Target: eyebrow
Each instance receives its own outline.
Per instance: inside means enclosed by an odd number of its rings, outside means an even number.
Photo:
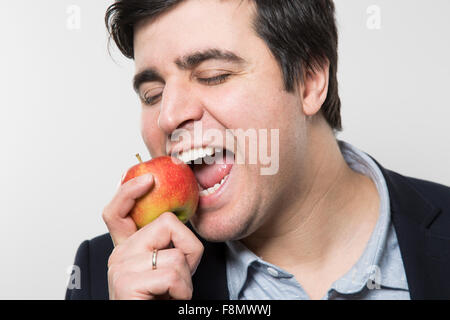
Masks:
[[[213,48],[194,52],[184,56],[178,58],[173,62],[182,70],[191,70],[203,62],[209,60],[220,60],[237,64],[242,65],[246,63],[246,60],[234,53],[230,51]],[[141,85],[146,82],[150,82],[155,81],[164,82],[164,80],[160,73],[154,68],[146,68],[146,69],[136,74],[133,79],[133,86],[134,90],[138,93]]]

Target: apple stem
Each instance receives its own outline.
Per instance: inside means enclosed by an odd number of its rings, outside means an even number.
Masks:
[[[144,163],[143,162],[139,153],[137,154],[136,155],[136,156],[140,163]]]

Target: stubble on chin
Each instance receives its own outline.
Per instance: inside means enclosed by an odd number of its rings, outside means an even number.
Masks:
[[[201,221],[195,219],[191,220],[191,224],[198,235],[208,242],[223,242],[228,241],[239,240],[244,238],[251,234],[252,226],[254,218],[255,217],[249,216],[246,220],[236,221],[236,219],[232,219],[225,222],[220,222],[220,223],[216,221],[209,223],[205,220]]]

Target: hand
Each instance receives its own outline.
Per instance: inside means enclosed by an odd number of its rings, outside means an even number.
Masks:
[[[109,229],[115,247],[108,261],[108,282],[110,299],[192,299],[192,277],[200,261],[203,251],[203,246],[199,239],[171,212],[166,212],[149,224],[138,231],[134,222],[128,214],[137,199],[149,191],[153,184],[151,176],[146,178],[142,176],[131,180],[121,186],[111,202],[105,208],[103,212],[103,218]],[[152,266],[153,249],[158,249],[157,258],[157,268],[153,271]]]

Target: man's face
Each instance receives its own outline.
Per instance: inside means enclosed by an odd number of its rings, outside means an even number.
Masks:
[[[150,68],[158,74],[139,84],[139,94],[151,104],[142,103],[141,133],[152,157],[167,155],[171,148],[184,145],[183,141],[170,141],[170,135],[177,129],[184,129],[194,135],[194,123],[201,123],[203,132],[213,129],[219,130],[226,137],[226,130],[233,129],[252,130],[267,129],[268,156],[271,149],[279,153],[279,171],[273,175],[261,175],[261,163],[249,164],[249,150],[244,151],[245,146],[236,145],[235,153],[242,152],[247,153],[246,163],[233,165],[227,182],[222,187],[220,195],[213,202],[201,203],[197,212],[191,221],[198,233],[205,238],[212,241],[243,238],[262,226],[276,221],[277,212],[283,209],[283,204],[295,197],[295,187],[301,178],[303,150],[305,143],[305,118],[301,108],[301,97],[296,93],[287,93],[284,89],[282,74],[278,65],[264,41],[257,36],[250,26],[254,12],[251,1],[215,1],[189,0],[181,3],[153,21],[143,21],[135,29],[134,49],[135,53],[136,74]],[[226,53],[227,60],[222,57],[197,61],[185,57],[199,52]],[[279,141],[271,141],[270,133],[273,128],[279,130]],[[225,147],[225,140],[218,142]]]

